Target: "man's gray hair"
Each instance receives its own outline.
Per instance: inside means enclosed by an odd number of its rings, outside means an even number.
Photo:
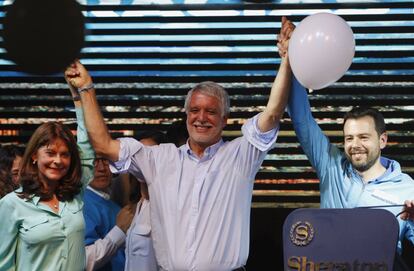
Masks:
[[[230,100],[227,92],[223,87],[216,83],[211,81],[205,81],[198,84],[189,91],[186,97],[185,102],[184,109],[185,107],[185,111],[188,115],[189,110],[190,102],[192,94],[197,91],[198,92],[205,95],[215,97],[220,101],[221,105],[221,107],[222,117],[227,116],[229,115],[230,111]]]

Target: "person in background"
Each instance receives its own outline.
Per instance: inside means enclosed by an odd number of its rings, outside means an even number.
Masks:
[[[212,270],[216,271],[245,270],[249,249],[249,231],[251,202],[254,178],[267,153],[275,143],[280,120],[283,115],[289,92],[291,73],[288,57],[283,56],[267,105],[263,112],[248,120],[242,127],[242,136],[228,142],[222,141],[222,131],[226,125],[230,110],[229,99],[226,91],[216,83],[207,81],[199,84],[189,91],[184,105],[187,116],[187,129],[189,133],[189,141],[178,149],[174,144],[164,144],[149,147],[132,138],[111,139],[101,114],[90,75],[80,62],[75,62],[64,72],[68,82],[79,90],[89,136],[96,152],[112,162],[112,172],[128,171],[137,177],[142,176],[148,186],[151,205],[151,231],[158,267],[162,270]],[[287,43],[293,29],[292,25],[285,18],[282,20],[281,43]]]
[[[19,187],[18,178],[19,169],[22,158],[24,152],[24,148],[20,146],[14,145],[7,145],[0,147],[0,198],[4,196],[8,193],[18,188]]]
[[[150,205],[148,189],[146,182],[141,179],[137,180],[133,175],[130,176],[131,188],[130,200],[134,202],[138,201],[135,215],[132,223],[127,233],[126,250],[125,249],[126,259],[125,271],[132,271],[136,270],[145,271],[154,271],[158,270],[153,245],[151,235],[150,210]],[[166,142],[165,134],[159,131],[144,131],[137,134],[135,138],[141,142],[144,146],[155,146]]]
[[[5,166],[10,169],[11,174],[12,176],[12,180],[15,186],[19,186],[18,180],[18,176],[20,165],[24,152],[24,147],[16,145],[6,145],[0,148],[1,153],[0,156],[0,165],[1,167]]]
[[[122,173],[121,176],[125,176],[126,183],[124,184],[125,196],[128,200],[129,203],[137,203],[141,199],[142,185],[143,181],[138,180],[132,175],[128,173]],[[142,131],[134,133],[134,138],[139,141],[144,145],[149,146],[159,145],[160,144],[167,143],[168,141],[166,134],[158,130],[145,130],[147,131]],[[143,189],[148,190],[147,187]]]
[[[132,221],[135,211],[136,204],[129,204],[122,208],[110,199],[110,190],[112,179],[112,174],[109,168],[109,163],[106,159],[100,158],[95,158],[94,165],[94,178],[89,184],[85,192],[84,197],[85,206],[83,211],[85,220],[85,240],[87,264],[86,270],[103,270],[122,271],[125,267],[125,259],[124,248],[127,230],[128,230]]]
[[[119,211],[120,207],[109,198],[110,190],[112,179],[108,161],[102,157],[95,160],[95,171],[94,180],[90,183],[85,192],[85,205],[84,212],[86,228],[85,240],[87,260],[87,271],[92,270],[125,270],[132,271],[136,270],[145,271],[157,271],[157,266],[151,238],[151,228],[149,212],[149,198],[147,186],[144,182],[140,182],[128,173],[123,174],[129,176],[128,180],[130,183],[127,190],[128,192],[129,201],[124,208]],[[144,145],[151,146],[165,142],[165,135],[159,131],[145,131],[136,136]],[[132,213],[128,210],[134,210]]]

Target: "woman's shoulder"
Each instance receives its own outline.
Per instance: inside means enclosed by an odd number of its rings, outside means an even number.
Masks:
[[[7,194],[2,198],[0,200],[0,205],[9,205],[14,208],[15,208],[17,204],[20,204],[24,202],[24,199],[20,198],[18,195],[18,189]]]
[[[17,195],[20,191],[20,189],[16,189],[18,190],[15,190],[5,195],[1,200],[6,200],[8,201],[13,200],[17,200],[21,198]]]

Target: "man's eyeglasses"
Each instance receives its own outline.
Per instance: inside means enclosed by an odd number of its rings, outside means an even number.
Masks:
[[[109,160],[104,158],[95,158],[94,161],[94,166],[96,166],[100,163],[104,164],[105,165],[109,165]]]

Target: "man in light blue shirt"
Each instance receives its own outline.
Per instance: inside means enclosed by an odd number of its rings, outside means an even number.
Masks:
[[[254,178],[267,152],[275,142],[280,118],[282,117],[287,98],[291,74],[288,58],[284,55],[265,110],[260,114],[249,120],[243,125],[241,137],[229,142],[222,141],[222,131],[226,124],[229,112],[229,98],[222,87],[212,82],[204,82],[196,86],[188,93],[185,104],[189,137],[187,144],[178,148],[172,144],[162,144],[158,146],[148,147],[131,138],[116,140],[110,138],[99,110],[90,76],[78,61],[66,70],[65,75],[70,84],[79,89],[87,127],[91,141],[97,153],[113,161],[113,169],[117,172],[127,171],[147,181],[151,202],[151,218],[153,243],[158,264],[161,270],[183,270],[218,271],[243,270],[248,256],[249,242],[250,209]],[[280,37],[280,43],[286,43],[294,27],[284,19]]]
[[[414,192],[414,182],[409,175],[402,173],[401,168],[398,162],[381,156],[381,150],[386,147],[387,137],[383,116],[376,110],[371,108],[355,108],[345,115],[343,128],[344,136],[344,152],[329,142],[329,138],[325,136],[312,116],[306,90],[294,79],[288,105],[288,110],[297,136],[302,148],[310,161],[320,180],[321,208],[348,208],[391,205],[403,205],[405,200],[413,198]],[[400,227],[398,247],[398,252],[401,253],[402,247],[402,239],[407,238],[414,243],[414,223],[410,220],[403,220],[398,217]],[[402,211],[402,207],[383,207],[396,215]],[[410,201],[405,204],[411,207]]]
[[[371,108],[355,108],[346,114],[344,120],[344,152],[329,142],[329,138],[325,136],[312,116],[306,90],[294,79],[291,93],[289,98],[288,109],[297,136],[302,148],[316,172],[320,181],[321,201],[321,208],[349,208],[375,206],[381,206],[397,215],[404,209],[400,206],[405,203],[407,211],[412,215],[412,202],[407,200],[413,198],[414,192],[414,182],[410,176],[402,172],[399,162],[381,156],[381,149],[385,148],[387,141],[384,119],[379,112]],[[407,238],[414,244],[414,222],[410,220],[404,220],[399,216],[397,217],[400,227],[399,238],[397,250],[400,254],[402,250],[402,239]],[[387,206],[400,205],[399,207],[383,207]],[[408,218],[406,214],[402,217]]]
[[[315,170],[320,181],[321,208],[337,208],[376,207],[388,210],[397,216],[399,224],[399,238],[397,250],[400,254],[402,250],[402,241],[405,237],[414,244],[414,230],[413,213],[414,201],[410,200],[414,194],[414,182],[409,175],[402,173],[401,168],[398,162],[381,156],[381,150],[386,147],[387,137],[384,118],[378,111],[372,108],[357,107],[345,114],[343,123],[344,145],[343,153],[336,145],[330,143],[329,138],[325,136],[312,115],[310,105],[305,88],[294,77],[288,103],[288,111],[296,134],[303,150]],[[393,270],[409,270],[398,256]],[[278,47],[280,53],[287,52],[287,45]]]

